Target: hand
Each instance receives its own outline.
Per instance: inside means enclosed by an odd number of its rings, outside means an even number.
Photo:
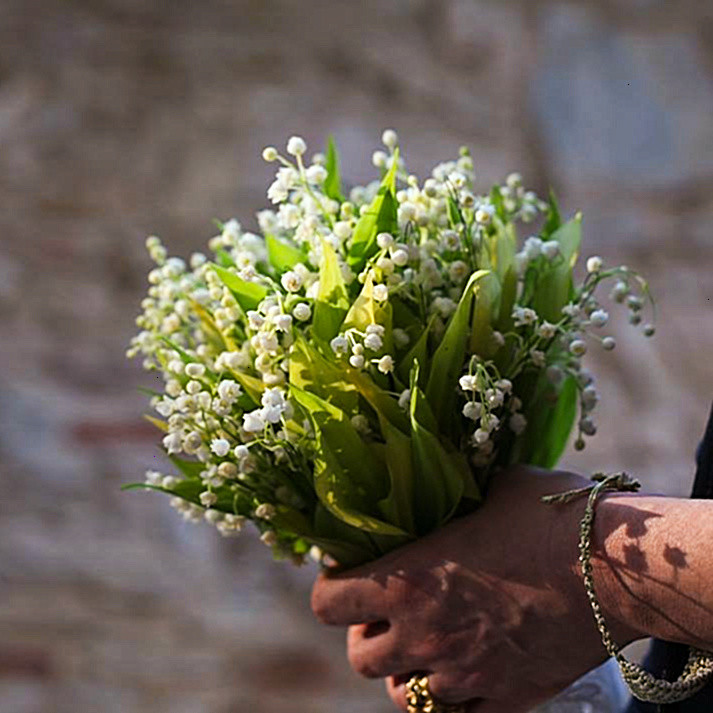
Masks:
[[[415,671],[427,673],[433,695],[444,702],[467,703],[467,713],[519,713],[554,695],[607,658],[577,571],[577,539],[585,498],[563,505],[542,505],[540,496],[585,486],[589,482],[574,474],[519,467],[497,474],[484,506],[473,514],[455,520],[435,533],[397,550],[370,564],[336,575],[321,575],[314,586],[311,605],[317,618],[328,625],[348,626],[348,656],[353,669],[369,678],[385,678],[389,695],[398,707],[406,711],[405,683]],[[638,638],[637,633],[611,618],[621,645]]]

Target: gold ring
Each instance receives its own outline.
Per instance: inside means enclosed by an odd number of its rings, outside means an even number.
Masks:
[[[408,705],[407,709],[408,713],[464,713],[464,707],[460,705],[445,704],[437,702],[433,697],[429,689],[428,676],[413,675],[406,684],[406,696]]]

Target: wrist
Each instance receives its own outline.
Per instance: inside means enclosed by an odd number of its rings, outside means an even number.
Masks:
[[[647,567],[645,554],[636,544],[632,544],[632,537],[641,536],[642,521],[638,504],[643,495],[629,493],[603,493],[595,505],[595,517],[590,546],[594,586],[608,628],[614,640],[621,648],[634,641],[653,635],[642,616],[641,601],[649,601],[645,590],[647,578],[639,576]],[[579,579],[583,580],[580,566]]]
[[[622,496],[607,492],[599,496],[595,504],[595,517],[590,539],[592,574],[595,593],[601,607],[606,625],[615,643],[621,647],[649,635],[639,625],[637,605],[641,595],[623,575],[622,567],[626,561],[625,544],[620,540],[626,525],[621,507],[613,507],[611,501]],[[560,541],[564,551],[563,559],[567,564],[566,572],[556,586],[560,586],[580,618],[581,624],[597,641],[601,640],[585,585],[579,554],[579,545],[581,526],[588,499],[584,497],[567,503],[565,517],[566,536]]]

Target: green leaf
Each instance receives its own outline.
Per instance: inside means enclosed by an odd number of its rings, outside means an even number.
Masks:
[[[517,235],[514,225],[509,222],[502,222],[496,214],[491,225],[487,230],[482,240],[479,255],[480,264],[481,268],[488,269],[494,272],[501,282],[504,276],[512,265],[517,248]]]
[[[327,342],[337,335],[340,326],[350,306],[350,302],[336,253],[329,243],[322,241],[322,256],[319,273],[319,289],[315,304],[313,323],[313,332],[316,337]]]
[[[386,414],[379,409],[378,413],[382,436],[385,440],[385,452],[390,481],[390,490],[388,496],[379,502],[379,506],[386,520],[394,524],[409,533],[416,534],[413,508],[414,492],[414,466],[412,459],[411,439],[399,428],[389,420]]]
[[[200,494],[205,490],[205,486],[199,478],[178,479],[174,486],[170,489],[145,483],[133,483],[122,486],[121,490],[133,490],[137,489],[152,490],[182,499],[202,507],[200,501]],[[222,487],[215,491],[218,496],[218,500],[211,508],[222,512],[249,515],[252,503],[252,495],[232,493],[228,488]],[[241,486],[231,486],[243,490]]]
[[[421,332],[417,340],[403,359],[402,359],[397,368],[397,374],[402,382],[408,383],[411,371],[415,362],[420,365],[419,373],[421,381],[425,379],[425,375],[429,373],[429,366],[430,360],[428,350],[428,344],[431,330],[438,315],[433,315],[429,320],[425,328]],[[421,382],[419,386],[425,386]]]
[[[371,377],[360,371],[350,368],[345,368],[345,378],[354,384],[359,393],[375,411],[380,418],[385,418],[393,426],[405,434],[409,434],[409,421],[404,411],[399,407],[398,402],[392,395],[375,384]]]
[[[453,197],[449,196],[447,206],[449,223],[451,228],[454,228],[462,222],[459,207],[457,203]]]
[[[220,278],[223,283],[232,291],[237,301],[244,310],[251,310],[256,308],[259,304],[268,294],[268,288],[263,285],[252,282],[245,281],[237,275],[230,271],[214,264],[213,268]]]
[[[308,539],[333,557],[339,564],[341,569],[349,568],[378,558],[381,553],[373,539],[372,535],[348,524],[334,515],[321,503],[317,503],[314,513],[314,525],[313,532]]]
[[[256,405],[260,404],[262,395],[265,388],[264,382],[260,379],[256,377],[237,370],[230,370],[230,373],[242,387],[253,403]]]
[[[192,356],[184,349],[174,341],[167,337],[162,334],[159,338],[172,349],[176,351],[179,355],[180,359],[186,364],[194,362],[196,359],[196,357]]]
[[[290,352],[289,379],[289,385],[316,395],[339,408],[348,414],[356,413],[358,406],[358,395],[354,382],[348,379],[349,367],[325,356],[311,343],[307,341],[303,335],[298,333]]]
[[[501,190],[499,186],[495,185],[491,188],[490,197],[490,201],[495,209],[496,216],[503,222],[507,222],[508,216]]]
[[[207,340],[215,348],[220,351],[228,349],[233,349],[235,346],[233,342],[225,337],[219,329],[210,312],[204,308],[201,304],[189,297],[188,300],[191,308],[198,317]]]
[[[339,519],[352,526],[369,533],[398,536],[408,535],[405,531],[367,512],[372,509],[363,492],[352,483],[350,474],[342,459],[330,446],[323,442],[319,444],[321,455],[314,458],[314,474],[315,490],[321,502]]]
[[[315,534],[312,525],[307,517],[300,511],[292,507],[282,504],[275,504],[275,513],[271,519],[272,524],[279,529],[287,531],[295,535],[308,538]]]
[[[228,252],[222,249],[220,249],[215,252],[216,260],[218,265],[224,268],[228,268],[235,267],[235,264],[232,258]]]
[[[375,250],[377,246],[376,241],[376,235],[382,232],[387,232],[395,236],[398,234],[398,205],[392,188],[389,188],[384,194],[377,218],[376,230],[371,242],[371,246]],[[372,257],[369,253],[368,257]]]
[[[166,421],[159,419],[145,413],[144,417],[145,419],[160,430],[166,433],[168,432],[168,425]]]
[[[237,407],[243,411],[250,411],[259,406],[260,404],[260,400],[255,398],[256,394],[252,394],[245,390],[238,398],[235,404]]]
[[[186,478],[200,478],[200,474],[205,470],[206,466],[205,464],[199,461],[191,461],[179,458],[172,455],[168,457],[170,460]]]
[[[324,184],[324,193],[331,199],[342,203],[344,198],[341,192],[341,183],[339,165],[339,156],[333,136],[329,135],[326,154],[326,162],[327,178]]]
[[[323,505],[337,517],[352,526],[367,532],[384,535],[407,536],[405,531],[379,519],[376,503],[384,497],[388,482],[387,475],[354,428],[346,415],[342,410],[312,394],[291,385],[291,394],[311,421],[315,432],[316,444],[316,455],[314,459],[314,481],[316,493]]]
[[[456,463],[445,449],[437,434],[437,423],[424,394],[418,386],[418,364],[411,373],[411,400],[410,405],[411,439],[415,501],[414,506],[415,527],[418,534],[422,535],[435,529],[445,522],[454,512],[463,494],[465,474],[458,471]]]
[[[421,334],[423,330],[423,324],[417,309],[413,302],[408,302],[400,297],[398,293],[389,296],[389,304],[392,306],[394,323],[406,331],[412,340],[416,340]]]
[[[200,504],[199,495],[206,489],[201,480],[195,479],[186,479],[184,480],[178,480],[175,486],[171,489],[167,489],[161,486],[157,486],[146,483],[133,483],[121,486],[121,490],[132,490],[139,489],[152,490],[170,495],[179,497],[195,504]]]
[[[269,262],[274,267],[278,274],[289,270],[296,264],[303,261],[307,258],[304,253],[294,245],[280,240],[270,234],[266,234],[265,239],[268,255]]]
[[[152,397],[156,396],[161,398],[164,394],[164,392],[152,389],[145,387],[136,387],[137,391],[147,396]]]
[[[497,320],[496,327],[501,333],[505,333],[511,330],[513,324],[512,313],[516,298],[517,292],[517,274],[514,267],[510,267],[503,277],[501,290],[500,309]]]
[[[376,304],[373,295],[373,280],[370,274],[368,275],[360,292],[356,299],[349,309],[340,328],[341,333],[351,328],[356,328],[363,333],[368,325],[376,323]]]
[[[534,397],[530,402],[530,407],[525,414],[528,422],[527,428],[523,436],[523,444],[519,450],[518,462],[525,463],[549,469],[556,465],[565,448],[576,417],[578,389],[574,378],[570,376],[564,382],[558,394],[544,376],[540,375]]]
[[[480,487],[475,478],[474,473],[469,464],[465,454],[459,451],[453,451],[448,453],[449,459],[462,481],[463,487],[462,498],[467,498],[476,502],[481,502],[483,498]]]
[[[463,368],[467,342],[470,336],[471,314],[477,283],[491,273],[487,270],[479,270],[471,275],[457,307],[449,322],[442,339],[433,356],[426,388],[426,396],[442,432],[448,434],[453,432],[451,425],[454,419],[454,413],[456,393],[456,384]]]
[[[495,224],[496,229],[495,238],[494,259],[493,261],[496,274],[502,283],[506,274],[512,268],[514,261],[514,257],[517,250],[517,235],[515,227],[511,222],[503,223],[496,219]]]
[[[381,232],[396,234],[398,229],[397,210],[397,203],[394,196],[395,190],[395,181],[398,159],[398,147],[394,153],[394,160],[391,167],[383,179],[378,192],[369,207],[360,218],[355,228],[349,253],[347,260],[350,266],[358,273],[362,270],[366,262],[377,250],[376,236]]]
[[[574,218],[559,228],[550,236],[550,240],[556,240],[560,246],[561,259],[539,275],[532,300],[532,306],[541,317],[551,322],[557,322],[562,318],[561,310],[573,297],[573,280],[572,271],[577,259],[581,240],[581,214],[577,214]]]
[[[393,337],[393,313],[391,304],[378,304],[373,298],[373,280],[369,274],[366,279],[361,291],[351,306],[338,331],[343,332],[354,327],[363,333],[370,324],[378,324],[385,329],[382,337],[385,353],[394,354]]]
[[[552,234],[561,227],[562,223],[561,217],[557,201],[554,192],[550,189],[548,204],[545,221],[541,233],[541,238],[544,240],[549,240]]]
[[[496,274],[490,273],[481,279],[478,286],[473,314],[470,343],[470,351],[477,354],[482,358],[487,360],[493,357],[498,348],[493,339],[493,325],[498,317],[501,298],[501,286]]]
[[[169,492],[159,486],[153,486],[143,482],[132,482],[120,486],[120,491],[141,490],[154,490],[162,492]]]

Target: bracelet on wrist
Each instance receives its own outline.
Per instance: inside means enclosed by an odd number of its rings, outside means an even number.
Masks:
[[[579,553],[579,562],[586,592],[604,646],[609,654],[617,661],[623,678],[633,696],[641,701],[659,704],[666,704],[681,701],[700,691],[713,677],[713,653],[691,647],[686,665],[676,682],[657,678],[641,666],[625,658],[614,641],[606,625],[600,604],[594,586],[591,559],[591,540],[595,516],[595,503],[603,491],[637,491],[641,485],[625,473],[604,474],[598,473],[592,476],[593,484],[588,487],[559,494],[544,496],[541,500],[546,503],[566,503],[580,496],[588,495],[585,512],[580,524]]]

